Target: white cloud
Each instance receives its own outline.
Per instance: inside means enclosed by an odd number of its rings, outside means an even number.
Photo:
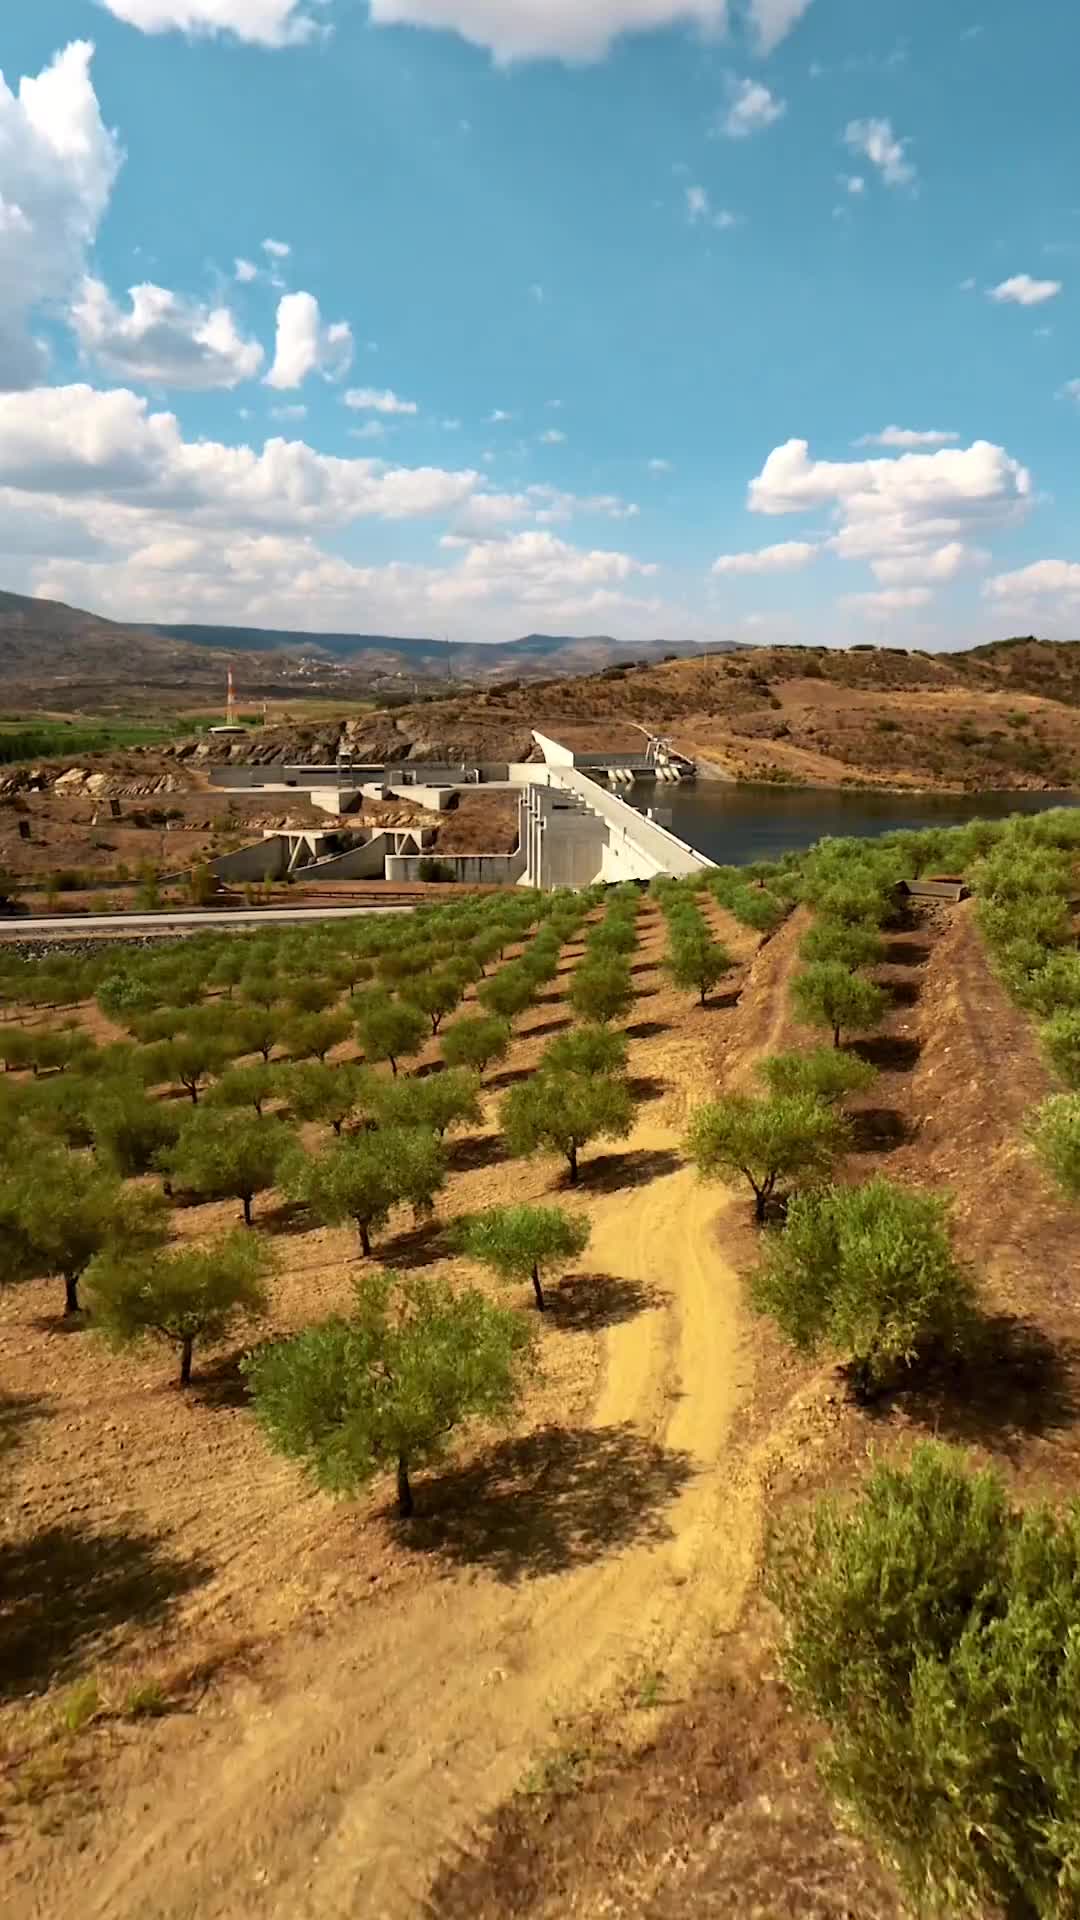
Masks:
[[[492,411],[488,418],[488,424],[502,424],[510,422],[513,418],[512,412],[497,408]]]
[[[649,471],[658,474],[665,474],[672,472],[672,465],[671,461],[665,458],[656,457],[649,460],[648,465]]]
[[[959,438],[958,433],[939,430],[913,430],[891,425],[878,432],[861,436],[854,444],[860,447],[876,446],[886,448],[905,450],[929,447],[938,447],[956,442]]]
[[[350,437],[360,440],[379,440],[386,436],[387,429],[379,419],[368,420],[362,427],[348,429]]]
[[[31,332],[34,316],[43,305],[66,301],[80,280],[123,157],[117,140],[105,127],[91,78],[92,44],[80,40],[65,47],[37,77],[22,77],[16,94],[9,90],[0,74],[0,389],[30,387],[44,375],[47,351]]]
[[[890,588],[881,591],[843,596],[841,604],[848,608],[874,615],[886,616],[919,608],[928,604],[934,596],[928,587]]]
[[[749,0],[749,15],[756,34],[760,50],[764,54],[769,54],[792,30],[809,8],[812,0]]]
[[[242,284],[252,282],[257,278],[259,270],[255,264],[242,257],[237,257],[234,262],[234,276],[237,282]]]
[[[917,177],[915,166],[907,159],[906,150],[910,141],[896,137],[889,118],[853,120],[847,125],[843,137],[845,143],[852,152],[862,155],[877,169],[885,185],[895,188],[913,186]]]
[[[728,20],[728,0],[587,0],[484,0],[371,0],[370,19],[377,26],[407,25],[452,31],[492,54],[498,65],[519,60],[554,58],[584,63],[602,58],[620,35],[646,32],[679,25],[695,25],[709,32],[722,33]],[[756,8],[768,7],[771,0],[751,0]]]
[[[566,433],[557,429],[548,429],[539,436],[541,444],[550,445],[560,445],[565,443],[567,439]]]
[[[846,190],[849,196],[856,197],[864,195],[866,188],[865,178],[861,175],[849,175],[841,173],[838,177],[838,181]]]
[[[1066,382],[1062,391],[1064,396],[1072,399],[1080,405],[1080,377]]]
[[[785,542],[754,551],[723,555],[714,562],[711,570],[714,575],[763,575],[798,571],[808,565],[816,556],[819,550],[816,545],[805,542]]]
[[[345,405],[355,410],[375,412],[384,415],[404,415],[415,416],[418,412],[418,404],[401,398],[391,390],[379,390],[371,388],[348,389],[344,397]]]
[[[1021,569],[994,576],[986,582],[983,591],[987,598],[1005,601],[1029,601],[1046,596],[1058,596],[1069,601],[1080,601],[1080,563],[1045,558]]]
[[[950,581],[965,572],[986,565],[991,557],[986,550],[965,545],[962,541],[952,541],[926,553],[916,553],[897,558],[880,558],[871,562],[875,577],[884,585],[902,585],[908,582],[932,581],[938,583]]]
[[[783,117],[787,110],[785,101],[776,98],[763,83],[730,75],[727,80],[728,100],[727,108],[717,119],[712,131],[733,139],[745,138],[764,131]]]
[[[523,531],[502,539],[479,543],[467,549],[458,569],[435,589],[437,598],[448,604],[486,597],[493,593],[513,594],[526,603],[567,591],[609,587],[637,576],[648,577],[658,572],[655,566],[618,551],[578,549],[547,531]]]
[[[346,321],[323,326],[318,302],[309,292],[285,294],[278,304],[274,363],[265,379],[266,385],[279,390],[296,389],[314,371],[331,380],[343,377],[352,361],[353,347],[351,329]]]
[[[275,260],[282,260],[288,258],[291,253],[291,247],[289,243],[285,243],[272,238],[266,238],[261,242],[262,250]]]
[[[1039,280],[1025,273],[1008,278],[988,291],[988,297],[998,303],[1011,303],[1026,307],[1039,305],[1057,296],[1062,290],[1062,283],[1055,280]]]
[[[101,281],[87,277],[71,310],[69,319],[82,351],[110,375],[142,384],[197,390],[230,389],[257,375],[265,355],[258,341],[241,336],[229,307],[209,307],[150,283],[129,288],[130,309],[125,311],[116,304]]]
[[[193,35],[225,33],[252,44],[275,48],[302,43],[320,31],[318,20],[309,8],[324,5],[327,0],[98,0],[115,18],[148,34],[178,31]]]
[[[739,224],[739,217],[725,208],[713,213],[708,192],[703,186],[693,185],[685,189],[687,212],[691,225],[703,221],[719,230],[724,231],[732,229]]]
[[[750,510],[774,517],[831,508],[836,529],[827,543],[842,559],[870,561],[876,567],[919,557],[925,564],[931,556],[998,526],[1016,523],[1024,517],[1032,504],[1032,481],[1028,471],[1000,447],[979,440],[966,448],[942,448],[934,452],[902,452],[899,457],[840,462],[811,460],[806,441],[792,440],[772,451],[749,490]]]
[[[301,441],[269,438],[261,450],[206,440],[184,441],[174,414],[150,412],[146,400],[125,388],[102,391],[75,385],[0,395],[0,488],[65,501],[108,503],[110,515],[148,512],[182,515],[186,520],[220,528],[342,526],[361,518],[409,519],[451,511],[478,489],[481,477],[474,471],[391,467],[380,461],[322,455]]]

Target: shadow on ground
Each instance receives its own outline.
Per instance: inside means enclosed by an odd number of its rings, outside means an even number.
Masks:
[[[644,1020],[627,1026],[622,1030],[628,1038],[647,1040],[657,1037],[662,1034],[670,1031],[670,1024],[665,1022]]]
[[[930,946],[918,941],[900,937],[887,941],[884,954],[885,962],[890,965],[923,966],[928,962],[930,954]]]
[[[577,1273],[564,1276],[556,1287],[547,1289],[547,1320],[561,1330],[572,1332],[594,1332],[627,1322],[643,1312],[660,1306],[668,1296],[650,1284],[602,1273]]]
[[[1024,1438],[1047,1436],[1075,1425],[1080,1415],[1077,1382],[1080,1347],[1076,1342],[1052,1339],[1037,1324],[1011,1314],[988,1315],[978,1328],[965,1355],[930,1356],[906,1386],[868,1410],[882,1412],[899,1403],[908,1417],[939,1437],[963,1443],[991,1446],[1007,1454]]]
[[[538,1038],[565,1030],[573,1024],[570,1017],[544,1021],[526,1028],[521,1028],[516,1038],[523,1040]]]
[[[448,1139],[444,1142],[447,1168],[453,1172],[464,1172],[497,1165],[511,1157],[500,1135],[467,1135]]]
[[[580,1167],[580,1182],[591,1192],[610,1192],[641,1185],[676,1171],[684,1164],[679,1154],[670,1149],[632,1149],[624,1152],[604,1154],[582,1161]]]
[[[908,1139],[908,1130],[902,1114],[897,1109],[872,1107],[848,1112],[852,1133],[852,1151],[860,1153],[877,1154],[893,1152]]]
[[[166,1547],[162,1537],[135,1529],[84,1529],[76,1525],[57,1525],[0,1549],[0,1697],[12,1698],[42,1691],[55,1682],[78,1674],[109,1638],[133,1623],[143,1626],[164,1620],[182,1596],[211,1576],[210,1564],[197,1558],[180,1559]]]
[[[399,1525],[401,1541],[415,1551],[435,1554],[452,1564],[483,1566],[507,1583],[570,1571],[638,1543],[658,1543],[671,1537],[665,1512],[693,1474],[690,1456],[663,1447],[628,1426],[578,1430],[550,1427],[502,1442],[477,1462],[436,1475],[418,1485],[416,1519]]]
[[[626,1084],[634,1100],[640,1103],[661,1098],[667,1090],[669,1084],[663,1079],[654,1075],[629,1076]]]
[[[922,1053],[922,1042],[918,1038],[885,1034],[851,1043],[849,1050],[881,1072],[912,1072],[917,1065]]]

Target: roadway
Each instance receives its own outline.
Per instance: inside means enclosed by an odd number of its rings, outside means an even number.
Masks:
[[[408,905],[382,906],[313,906],[305,907],[279,907],[165,911],[0,918],[0,938],[18,939],[67,933],[89,936],[99,933],[145,933],[165,935],[178,931],[224,929],[272,924],[280,926],[300,924],[310,920],[333,921],[374,914],[412,913],[416,907]]]

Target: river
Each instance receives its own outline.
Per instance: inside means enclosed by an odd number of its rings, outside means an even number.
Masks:
[[[629,799],[643,813],[654,807],[657,819],[685,842],[720,865],[773,859],[786,851],[804,849],[825,835],[872,837],[900,829],[962,824],[974,818],[1000,819],[1014,813],[1034,813],[1056,806],[1080,806],[1080,792],[989,792],[966,794],[844,789],[795,788],[701,780],[675,787],[638,785]]]

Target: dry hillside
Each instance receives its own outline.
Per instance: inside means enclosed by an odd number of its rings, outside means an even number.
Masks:
[[[858,783],[929,788],[1061,788],[1080,780],[1080,644],[1023,641],[947,656],[871,650],[761,648],[731,656],[698,657],[519,687],[503,687],[364,715],[354,720],[268,733],[233,747],[231,758],[255,761],[294,758],[315,761],[335,751],[342,736],[361,757],[379,760],[529,757],[532,727],[599,746],[625,739],[628,723],[665,733],[719,777],[830,785]]]

